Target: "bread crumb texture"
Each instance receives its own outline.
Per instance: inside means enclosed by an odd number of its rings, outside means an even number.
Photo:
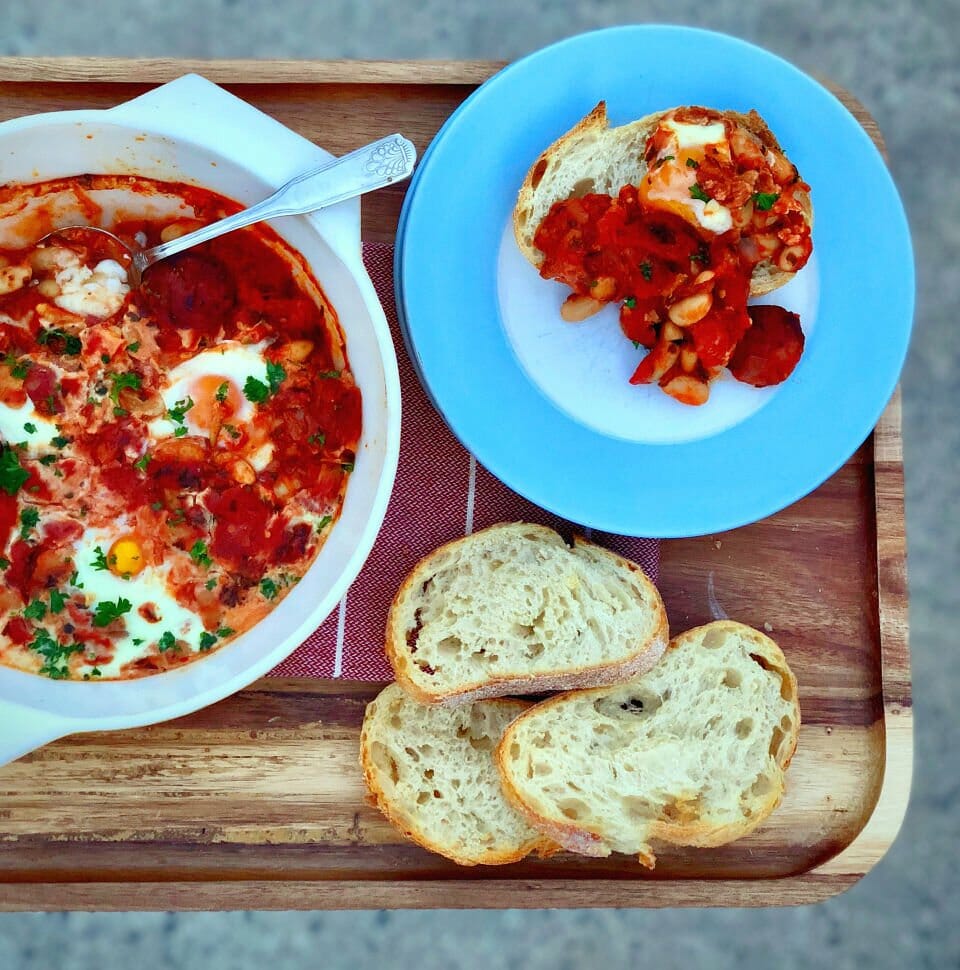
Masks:
[[[571,550],[555,532],[536,525],[495,528],[439,550],[417,569],[395,605],[390,627],[402,631],[405,674],[430,693],[457,692],[467,686],[520,675],[528,678],[630,660],[660,629],[663,608],[656,591],[637,566],[588,543],[579,543]]]
[[[361,740],[361,759],[369,788],[381,809],[403,833],[425,847],[464,864],[511,862],[546,844],[544,840],[506,800],[492,755],[507,725],[528,706],[522,702],[510,700],[482,701],[456,708],[426,707],[409,698],[397,685],[390,685],[367,707]]]
[[[654,858],[647,841],[654,838],[685,845],[712,846],[731,841],[755,827],[779,803],[783,790],[783,773],[795,748],[799,722],[796,682],[776,644],[764,635],[734,622],[720,621],[676,637],[660,663],[643,676],[618,687],[570,693],[534,707],[508,731],[499,755],[504,777],[518,805],[569,849],[593,839],[592,854],[635,853],[650,865]]]

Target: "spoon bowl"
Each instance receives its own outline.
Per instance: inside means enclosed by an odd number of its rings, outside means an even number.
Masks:
[[[305,214],[377,189],[409,177],[416,161],[416,150],[413,144],[400,134],[393,134],[293,178],[266,199],[244,210],[172,240],[144,249],[133,248],[109,230],[83,225],[64,226],[44,236],[40,243],[60,242],[70,247],[81,246],[113,259],[125,269],[131,288],[138,288],[147,269],[159,261],[234,230],[262,221],[285,216]]]

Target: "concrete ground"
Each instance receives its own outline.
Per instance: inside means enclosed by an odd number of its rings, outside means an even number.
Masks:
[[[12,3],[0,2],[0,54],[174,55],[204,57],[515,57],[564,36],[599,26],[630,22],[675,22],[719,29],[765,46],[812,73],[832,78],[856,94],[879,120],[915,235],[919,290],[915,337],[904,379],[905,426],[917,764],[911,805],[902,834],[883,862],[847,894],[817,907],[789,910],[372,913],[0,915],[0,969],[206,966],[209,970],[270,963],[278,968],[297,967],[522,967],[526,970],[648,964],[664,967],[857,967],[936,968],[960,966],[960,923],[957,919],[958,778],[955,753],[960,743],[953,691],[960,689],[957,588],[960,551],[956,374],[960,368],[960,330],[954,320],[960,300],[960,205],[955,165],[960,149],[960,74],[957,67],[958,0],[815,0],[809,3],[740,0],[631,2],[620,0],[563,2],[492,0],[422,0],[418,3],[284,0],[196,0]],[[869,241],[860,241],[863,257],[869,260]]]

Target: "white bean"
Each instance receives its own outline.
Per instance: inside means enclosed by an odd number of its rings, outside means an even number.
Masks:
[[[677,325],[683,327],[690,326],[705,317],[712,307],[713,296],[708,292],[691,295],[673,304],[669,309],[668,314],[671,321]]]

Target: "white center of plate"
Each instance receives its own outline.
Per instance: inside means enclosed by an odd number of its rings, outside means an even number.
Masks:
[[[712,385],[709,401],[699,408],[680,404],[654,385],[630,385],[628,380],[647,351],[633,346],[620,330],[617,305],[612,305],[580,324],[566,323],[560,316],[560,307],[570,290],[565,285],[543,279],[521,254],[515,241],[510,219],[502,236],[498,262],[498,291],[501,319],[510,345],[529,379],[559,408],[576,421],[606,435],[634,442],[653,444],[679,443],[705,438],[734,426],[760,409],[777,393],[778,387],[758,389],[734,380],[727,371]],[[778,304],[798,314],[808,340],[814,326],[819,294],[819,276],[814,256],[794,280],[774,293],[751,302]]]

